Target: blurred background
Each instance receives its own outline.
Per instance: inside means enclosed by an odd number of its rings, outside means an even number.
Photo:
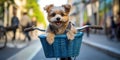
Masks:
[[[27,60],[56,60],[53,58],[45,58],[40,41],[39,40],[38,35],[44,33],[36,30],[32,31],[24,32],[24,29],[30,27],[34,26],[37,27],[44,29],[46,29],[47,25],[49,24],[46,18],[47,17],[47,13],[44,11],[43,7],[50,4],[54,4],[55,6],[59,6],[65,4],[71,4],[72,6],[70,14],[70,20],[74,23],[76,27],[81,27],[85,25],[98,25],[103,27],[103,30],[99,30],[86,28],[84,32],[85,32],[82,43],[80,54],[77,58],[76,60],[100,60],[119,60],[120,58],[120,15],[120,0],[0,0],[0,60],[22,60],[20,59]]]

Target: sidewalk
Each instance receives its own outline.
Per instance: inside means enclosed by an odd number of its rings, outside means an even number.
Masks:
[[[84,34],[83,41],[83,43],[96,48],[114,57],[119,58],[120,58],[120,42],[114,41],[113,41],[109,39],[104,35],[102,34],[103,35],[97,34],[90,34],[90,37],[86,37],[86,34]]]

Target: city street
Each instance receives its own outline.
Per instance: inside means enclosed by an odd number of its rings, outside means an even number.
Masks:
[[[46,58],[44,54],[44,51],[43,50],[39,39],[35,40],[34,40],[29,43],[28,42],[26,43],[22,43],[22,42],[18,44],[18,42],[16,42],[17,44],[18,45],[12,44],[16,46],[13,47],[9,47],[10,45],[10,43],[7,44],[9,44],[8,47],[5,48],[5,49],[0,50],[0,60],[22,60],[20,59],[25,60],[56,60],[56,58]],[[103,43],[102,44],[103,46],[101,47],[105,47],[105,46],[109,45],[110,47],[111,50],[111,47],[117,48],[114,50],[119,50],[119,47],[118,47],[120,44],[119,42],[112,42],[108,40],[107,39],[105,35],[93,34],[92,33],[88,39],[86,36],[86,34],[84,34],[83,41],[80,49],[80,53],[78,57],[77,56],[76,60],[119,60],[119,58],[114,57],[116,56],[112,57],[114,56],[108,55],[111,54],[114,54],[111,52],[109,52],[109,54],[106,53],[107,52],[103,52],[100,48],[100,47],[97,47],[97,48],[86,43],[84,42],[87,41],[90,43],[91,42],[89,41],[94,42],[97,44],[101,44],[100,42],[105,42]],[[111,46],[108,44],[112,44],[114,46]],[[101,38],[103,39],[100,39]],[[20,47],[21,46],[23,47]]]
[[[44,47],[48,48],[44,51],[49,50],[45,53],[50,53],[51,55],[63,53],[63,55],[67,54],[69,55],[76,54],[79,50],[78,46],[81,46],[80,50],[80,54],[74,59],[75,58],[71,56],[72,60],[120,60],[120,0],[62,0],[64,1],[56,0],[0,0],[0,60],[59,60],[59,58],[46,58],[44,53],[43,47],[42,45],[47,44],[45,43],[53,43],[52,47],[49,47],[49,44],[45,45]],[[80,35],[76,33],[74,36],[75,31],[74,27],[77,28],[81,28],[76,30],[78,31],[76,32],[83,32],[83,36],[77,36]],[[42,39],[40,35],[45,34],[46,32],[45,39]],[[60,38],[56,39],[56,34],[60,35]],[[62,38],[65,36],[60,34],[66,34],[65,41]],[[56,50],[60,50],[60,53],[59,51],[52,53],[51,52]],[[74,40],[72,41],[66,41],[67,39],[68,37],[68,40]],[[47,39],[47,42],[42,42],[41,44],[41,41],[46,41]],[[63,51],[68,51],[66,53]],[[50,48],[53,48],[53,50],[51,49]],[[82,45],[77,45],[80,44]],[[69,46],[71,47],[66,47]],[[77,47],[78,49],[75,48]],[[71,50],[74,49],[76,50]],[[73,52],[71,53],[68,52]]]
[[[28,43],[24,42],[16,41],[18,42],[10,42],[10,40],[7,44],[7,47],[4,48],[0,50],[0,60],[6,60],[10,57],[16,54],[25,48],[28,47]]]

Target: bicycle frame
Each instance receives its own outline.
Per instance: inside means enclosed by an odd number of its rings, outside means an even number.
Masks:
[[[2,45],[4,46],[0,46],[0,49],[2,49],[6,47],[7,41],[6,30],[4,26],[0,26],[0,40],[5,40],[4,41]],[[2,39],[2,38],[3,38],[4,39]]]

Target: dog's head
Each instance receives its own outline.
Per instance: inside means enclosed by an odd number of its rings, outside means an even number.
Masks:
[[[47,18],[48,18],[49,23],[57,27],[61,27],[62,26],[68,22],[69,22],[69,15],[68,17],[71,7],[72,6],[68,4],[60,6],[57,7],[52,4],[50,5],[49,5],[44,8],[47,12],[48,14]]]

